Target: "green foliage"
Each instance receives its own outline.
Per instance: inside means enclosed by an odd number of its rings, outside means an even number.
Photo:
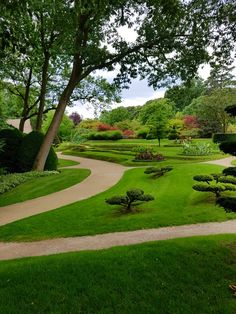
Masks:
[[[137,131],[137,137],[141,139],[146,139],[149,132],[149,128],[147,127],[145,128],[143,128]]]
[[[224,208],[226,212],[236,212],[236,197],[221,197],[217,199],[216,204]]]
[[[48,171],[40,172],[32,171],[30,172],[20,173],[16,173],[4,175],[1,175],[0,178],[1,185],[0,186],[0,194],[6,193],[22,183],[23,183],[32,179],[32,178],[43,177],[55,174],[59,174],[59,172],[55,171]]]
[[[131,189],[126,192],[126,196],[114,196],[108,199],[106,199],[106,203],[110,204],[111,205],[122,205],[125,210],[125,211],[129,212],[133,210],[133,206],[138,205],[142,202],[146,202],[154,200],[154,197],[150,195],[145,195],[143,190],[139,189]]]
[[[44,138],[44,134],[34,131],[25,136],[22,141],[21,145],[18,152],[18,163],[19,171],[22,172],[26,172],[31,170],[36,156]],[[44,170],[56,170],[57,168],[57,164],[58,160],[55,152],[51,146],[51,148],[47,158],[45,165]]]
[[[70,138],[70,136],[74,126],[73,122],[68,116],[64,114],[64,115],[57,134],[60,140],[69,140]],[[53,111],[49,111],[51,112],[48,112],[44,121],[43,120],[42,130],[44,134],[46,133],[51,123],[55,112]]]
[[[218,198],[223,191],[235,191],[236,189],[236,179],[232,176],[227,176],[220,174],[214,174],[210,175],[196,175],[192,178],[196,181],[201,182],[201,183],[194,185],[193,188],[194,190],[198,191],[215,193],[216,197]],[[214,179],[215,181],[216,182],[212,183]]]
[[[175,140],[180,138],[180,134],[176,128],[176,127],[173,126],[169,131],[168,135],[168,139],[171,140]]]
[[[122,133],[119,131],[104,131],[106,132],[101,132],[89,133],[88,135],[88,139],[91,140],[118,140],[123,138]]]
[[[78,126],[77,125],[78,130],[83,129],[93,130],[93,131],[97,130],[98,127],[101,122],[100,120],[92,119],[85,119],[83,120],[82,120]]]
[[[157,178],[162,176],[166,173],[174,169],[173,168],[172,166],[166,166],[161,168],[153,167],[149,167],[143,172],[146,174],[152,174],[153,179],[154,178]]]
[[[189,85],[183,84],[175,86],[174,86],[166,90],[164,97],[167,98],[173,102],[174,102],[176,110],[181,111],[186,107],[190,105],[193,99],[197,98],[203,94],[206,89],[206,86],[203,80],[198,79],[200,80],[192,80]]]
[[[197,175],[192,178],[196,181],[203,182],[207,182],[205,183],[211,184],[208,182],[213,181],[214,177],[210,175]]]
[[[224,153],[234,155],[232,156],[236,156],[236,141],[232,142],[224,142],[220,143],[219,147]]]
[[[206,192],[211,192],[215,194],[217,196],[215,197],[219,197],[222,192],[228,190],[226,186],[227,185],[219,184],[212,184],[210,185],[206,183],[198,183],[200,184],[193,185],[193,187],[192,188],[197,191]]]
[[[107,124],[113,125],[119,122],[124,121],[131,118],[130,113],[125,107],[122,106],[117,108],[110,110],[112,111],[106,111],[101,114],[99,118],[102,122],[109,123]]]
[[[226,168],[223,170],[223,174],[226,175],[230,175],[236,177],[236,167],[230,167]]]
[[[183,147],[183,154],[189,156],[205,156],[210,155],[213,153],[213,149],[211,145],[208,143],[201,143],[193,144],[188,142],[184,142]]]
[[[19,130],[15,129],[4,129],[0,131],[0,140],[4,142],[3,152],[1,152],[0,157],[0,168],[4,168],[9,172],[15,172],[18,170],[17,157],[17,153],[21,144],[23,139],[23,135]]]
[[[222,176],[218,178],[218,182],[224,183],[235,184],[236,186],[236,177],[228,175],[226,176]]]
[[[216,143],[229,142],[236,142],[236,134],[230,133],[215,133],[213,136],[213,142]]]

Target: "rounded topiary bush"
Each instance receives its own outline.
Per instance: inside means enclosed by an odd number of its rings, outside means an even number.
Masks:
[[[17,172],[18,168],[17,159],[17,153],[21,145],[23,139],[23,135],[19,130],[14,128],[15,129],[4,129],[0,131],[0,140],[4,143],[3,146],[2,151],[0,155],[0,168],[5,168],[7,172]]]
[[[20,172],[24,172],[32,170],[33,164],[44,138],[44,134],[34,131],[33,131],[24,137],[19,150],[18,153],[18,164],[19,170]],[[58,159],[54,150],[51,148],[46,161],[45,165],[44,170],[56,170],[57,168]]]
[[[232,154],[230,155],[236,156],[236,141],[230,142],[232,141],[228,141],[226,142],[222,142],[219,146],[220,150],[227,154]]]

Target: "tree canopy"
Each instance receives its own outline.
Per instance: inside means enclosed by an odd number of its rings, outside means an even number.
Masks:
[[[229,61],[235,48],[235,40],[236,36],[234,19],[235,5],[234,0],[214,0],[210,1],[152,0],[139,1],[129,0],[105,0],[97,1],[93,0],[55,1],[37,1],[27,0],[22,2],[15,0],[2,4],[1,33],[5,35],[1,42],[3,62],[7,64],[4,59],[11,53],[24,53],[26,58],[30,54],[34,56],[38,53],[38,46],[34,47],[30,42],[37,43],[39,38],[41,43],[43,32],[46,45],[41,45],[40,51],[41,69],[40,73],[42,77],[45,58],[44,47],[53,57],[51,63],[52,67],[58,69],[67,65],[68,71],[68,79],[64,88],[58,96],[58,105],[53,119],[35,161],[34,169],[43,169],[50,147],[62,119],[65,109],[76,86],[96,70],[104,70],[111,71],[118,67],[118,74],[116,78],[116,84],[126,86],[130,79],[138,76],[147,77],[148,82],[155,87],[174,81],[178,78],[187,80],[195,75],[200,64],[211,61],[215,62],[221,58]],[[124,26],[135,30],[137,35],[132,41],[124,38],[120,33],[120,29]],[[40,31],[39,26],[43,19],[44,27],[40,29],[49,31],[49,33]],[[54,39],[50,47],[50,34]],[[36,58],[32,65],[38,64]],[[44,95],[42,89],[40,95]]]

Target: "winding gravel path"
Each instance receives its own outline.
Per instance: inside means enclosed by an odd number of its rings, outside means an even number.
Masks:
[[[202,235],[200,236],[219,234],[236,234],[236,219],[224,222],[216,223],[207,223],[170,227],[123,232],[117,232],[98,235],[68,238],[60,238],[34,242],[24,242],[16,243],[12,242],[8,243],[0,243],[0,260],[6,260],[25,257],[36,256],[41,256],[62,253],[89,250],[96,250],[105,249],[117,246],[123,246],[145,242],[187,237]]]
[[[27,201],[6,206],[0,208],[0,226],[31,216],[67,205],[80,200],[86,199],[90,197],[106,190],[117,183],[121,178],[126,170],[130,168],[121,165],[103,161],[58,154],[59,157],[65,159],[75,161],[81,163],[78,165],[67,167],[75,169],[83,168],[91,170],[91,174],[83,181],[66,189],[51,194]]]
[[[61,238],[32,242],[0,242],[0,260],[6,260],[34,256],[41,256],[62,253],[89,250],[95,250],[104,249],[116,246],[122,246],[141,243],[151,241],[163,240],[201,235],[201,236],[219,234],[236,234],[236,219],[227,221],[178,226],[153,229],[148,229],[124,232],[118,232],[88,236],[68,238]],[[90,197],[109,188],[117,182],[128,168],[115,164],[102,161],[63,155],[61,158],[80,162],[80,165],[72,166],[67,168],[87,168],[91,170],[91,175],[82,182],[62,191],[32,200],[0,208],[0,225],[2,225],[16,220],[54,209],[73,202]],[[230,166],[232,161],[236,158],[230,157],[224,159],[206,162],[206,163],[226,166]]]

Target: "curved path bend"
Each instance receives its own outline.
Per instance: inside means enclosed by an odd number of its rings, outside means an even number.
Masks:
[[[62,155],[59,152],[58,156],[64,159],[71,160],[81,163],[78,165],[66,167],[76,169],[83,168],[90,169],[91,173],[85,180],[66,189],[44,196],[30,200],[2,207],[0,207],[0,226],[31,216],[58,208],[75,202],[81,200],[86,199],[108,189],[118,182],[128,168],[118,164],[103,161],[84,158],[72,156]]]
[[[216,160],[206,161],[202,163],[213,164],[218,165],[226,167],[228,167],[232,166],[232,161],[236,160],[236,157],[227,157],[222,159]]]
[[[236,234],[236,219],[224,222],[216,223],[208,223],[188,225],[172,227],[167,227],[155,229],[148,229],[124,232],[117,232],[90,236],[62,238],[52,239],[34,242],[22,242],[18,243],[14,242],[6,243],[0,243],[0,260],[7,260],[26,257],[50,255],[54,254],[90,250],[98,250],[105,249],[117,246],[123,246],[147,242],[154,241],[195,236],[199,235],[203,236],[207,235],[222,234]]]

